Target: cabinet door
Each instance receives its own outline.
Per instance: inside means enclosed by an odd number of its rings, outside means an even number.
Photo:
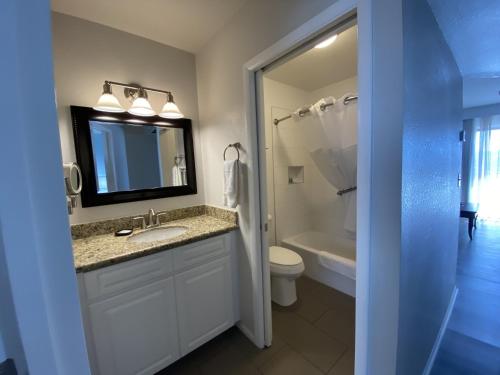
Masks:
[[[181,354],[185,355],[219,334],[234,324],[233,302],[230,257],[226,256],[220,259],[177,275],[175,277],[180,342],[181,346]]]
[[[153,374],[179,358],[178,334],[175,304],[174,279],[171,277],[124,293],[106,300],[90,305],[89,310],[97,360],[97,365],[100,375],[120,375]]]

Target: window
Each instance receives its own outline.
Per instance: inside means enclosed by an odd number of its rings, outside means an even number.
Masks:
[[[500,219],[500,116],[495,116],[479,119],[475,119],[473,124],[472,151],[469,197],[470,202],[479,204],[479,216],[484,219]]]

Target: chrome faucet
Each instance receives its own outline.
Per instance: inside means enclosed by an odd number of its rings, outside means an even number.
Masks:
[[[158,224],[156,221],[156,213],[153,208],[150,208],[148,214],[148,227],[152,227],[158,225]]]
[[[134,222],[138,219],[141,223],[141,228],[144,229],[156,227],[160,225],[161,224],[160,217],[168,215],[168,214],[169,213],[165,212],[156,213],[154,209],[150,208],[147,214],[148,220],[146,220],[146,214],[145,216],[141,216],[135,217],[132,219]]]

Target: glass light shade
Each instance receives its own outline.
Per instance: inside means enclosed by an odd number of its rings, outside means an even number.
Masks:
[[[153,116],[157,113],[153,110],[149,102],[146,98],[139,96],[133,101],[132,105],[129,109],[128,112],[134,115],[147,117],[149,116]]]
[[[98,111],[108,112],[112,112],[116,113],[125,112],[125,110],[121,105],[118,100],[113,94],[109,93],[103,93],[99,99],[97,103],[93,108]]]
[[[171,119],[176,119],[183,118],[184,116],[180,111],[176,104],[172,101],[167,101],[159,114],[159,116],[164,118]]]

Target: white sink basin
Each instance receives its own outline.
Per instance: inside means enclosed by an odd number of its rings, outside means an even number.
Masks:
[[[176,227],[170,227],[158,228],[150,229],[140,233],[135,234],[129,237],[128,241],[135,243],[143,243],[148,242],[161,241],[173,238],[182,235],[189,229],[185,227],[178,226]]]

